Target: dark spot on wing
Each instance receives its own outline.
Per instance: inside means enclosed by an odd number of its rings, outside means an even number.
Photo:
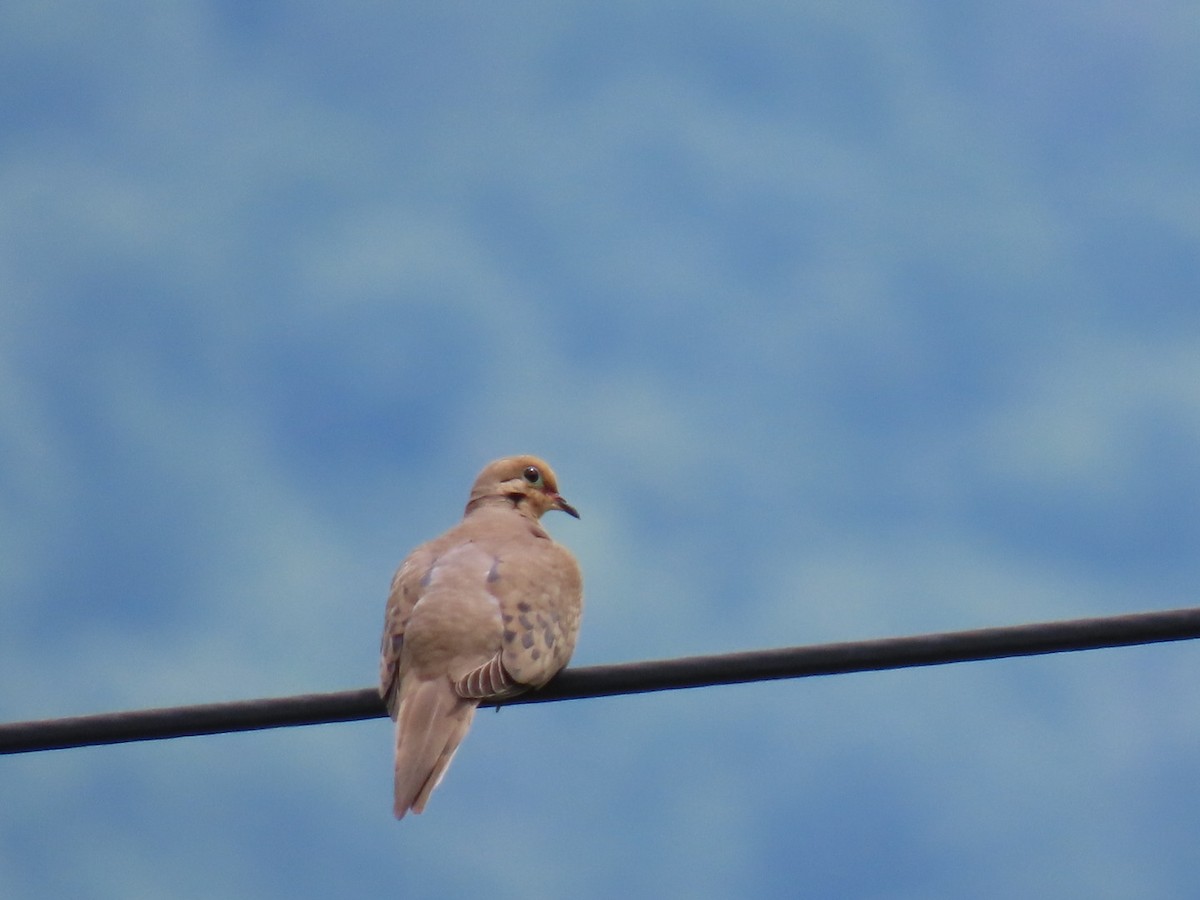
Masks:
[[[521,641],[522,645],[525,649],[530,649],[534,643],[534,637],[532,633],[526,632],[522,637]]]

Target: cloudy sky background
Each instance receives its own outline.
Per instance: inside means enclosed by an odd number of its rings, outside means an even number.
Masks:
[[[0,12],[0,721],[370,686],[388,581],[407,549],[456,521],[476,470],[496,455],[531,451],[550,458],[583,519],[547,522],[583,563],[589,604],[575,663],[592,664],[1195,605],[1200,561],[1200,21],[1191,2],[534,4],[15,3]],[[390,819],[390,723],[370,722],[0,758],[0,897],[643,897],[1180,897],[1200,876],[1200,647],[1177,645],[518,708],[482,715],[424,817]]]

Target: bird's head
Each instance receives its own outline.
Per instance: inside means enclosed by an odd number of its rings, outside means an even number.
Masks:
[[[557,479],[549,464],[535,456],[522,455],[502,458],[487,464],[474,483],[466,510],[468,513],[479,506],[508,503],[521,512],[536,520],[550,510],[560,510],[576,518],[580,515],[558,492]]]

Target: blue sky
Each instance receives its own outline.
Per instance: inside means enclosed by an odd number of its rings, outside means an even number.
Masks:
[[[583,519],[547,522],[583,563],[589,605],[575,662],[592,664],[1195,605],[1200,563],[1200,22],[1191,3],[1001,3],[382,4],[8,4],[0,27],[0,721],[350,688],[373,684],[386,585],[407,549],[456,522],[477,469],[497,455],[533,451],[550,459]],[[0,896],[40,898],[421,896],[426,897],[1180,897],[1200,879],[1200,646],[1178,645],[518,708],[481,716],[425,816],[390,819],[390,725],[382,721],[0,758]]]

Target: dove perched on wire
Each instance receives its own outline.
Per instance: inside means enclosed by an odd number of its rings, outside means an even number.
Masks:
[[[412,551],[396,572],[387,605],[382,641],[380,693],[396,726],[394,813],[399,820],[409,811],[421,813],[467,732],[479,702],[503,700],[545,684],[567,663],[574,649],[582,608],[582,578],[577,562],[569,551],[552,540],[538,521],[545,512],[558,509],[578,519],[579,513],[559,495],[555,474],[548,464],[532,455],[501,458],[486,466],[473,484],[462,523]]]

